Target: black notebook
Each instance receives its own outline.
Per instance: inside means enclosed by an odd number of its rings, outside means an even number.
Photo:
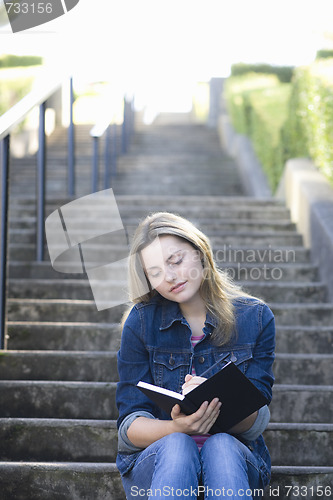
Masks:
[[[188,393],[184,395],[141,381],[136,386],[162,409],[170,415],[174,404],[179,404],[183,413],[188,415],[194,413],[201,405],[205,401],[211,402],[217,396],[222,404],[218,418],[210,430],[210,434],[227,431],[242,420],[268,403],[268,401],[255,385],[241,372],[233,362],[228,362],[221,370]]]

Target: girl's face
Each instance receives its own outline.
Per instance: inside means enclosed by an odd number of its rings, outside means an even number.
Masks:
[[[200,297],[199,289],[203,276],[203,268],[200,252],[192,247],[186,240],[176,236],[170,235],[162,235],[154,240],[151,244],[142,250],[141,254],[146,274],[152,287],[166,299],[180,303],[187,303]]]

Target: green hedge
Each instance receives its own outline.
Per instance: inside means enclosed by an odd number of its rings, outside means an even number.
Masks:
[[[231,65],[231,76],[239,76],[250,73],[269,74],[275,74],[281,82],[286,83],[290,83],[293,75],[294,67],[290,66],[276,66],[262,63],[260,64],[256,64],[239,63]]]
[[[327,178],[333,183],[333,59],[319,59],[307,67],[299,67],[294,70],[293,78],[291,84],[281,83],[276,76],[271,75],[247,74],[240,76],[233,76],[227,79],[225,89],[225,95],[228,109],[233,125],[237,132],[247,135],[251,139],[255,151],[265,171],[273,192],[279,183],[285,162],[290,158],[297,157],[310,157]]]
[[[318,51],[317,51],[316,55],[316,59],[328,58],[332,58],[333,56],[333,50],[323,49]]]
[[[38,56],[25,56],[7,55],[3,55],[1,56],[0,57],[0,68],[19,67],[33,66],[40,65],[43,63],[43,58]]]
[[[291,85],[286,83],[282,84],[275,75],[264,75],[250,74],[241,76],[230,77],[226,82],[225,93],[228,111],[234,127],[237,132],[248,136],[252,141],[253,146],[258,158],[262,164],[272,190],[275,190],[279,182],[286,158],[284,148],[280,140],[282,128],[288,115],[288,105],[290,97]]]
[[[333,68],[333,59],[323,59],[315,62],[309,66],[297,68],[293,82],[293,90],[290,102],[290,110],[286,130],[283,138],[289,157],[304,156],[309,156],[315,164],[332,183],[333,181]]]
[[[8,68],[0,69],[0,116],[7,111],[30,91],[36,78],[37,78],[42,67],[38,66],[32,66],[34,67],[14,68]]]

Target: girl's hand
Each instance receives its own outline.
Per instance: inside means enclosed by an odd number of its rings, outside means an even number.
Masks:
[[[197,386],[204,382],[207,379],[199,376],[193,376],[189,374],[187,374],[185,378],[185,382],[182,387],[182,394],[185,395],[195,388]]]
[[[214,424],[220,412],[221,403],[219,402],[218,398],[214,398],[209,405],[208,402],[204,402],[196,412],[188,416],[182,413],[179,405],[178,404],[173,407],[171,414],[173,427],[174,427],[174,432],[180,432],[188,434],[206,434]]]

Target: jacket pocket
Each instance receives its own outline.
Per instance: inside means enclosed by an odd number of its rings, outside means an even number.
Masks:
[[[185,380],[185,375],[189,373],[190,359],[190,353],[176,352],[172,350],[156,350],[153,354],[153,364],[154,380],[156,385],[178,392],[181,392],[183,384]]]

